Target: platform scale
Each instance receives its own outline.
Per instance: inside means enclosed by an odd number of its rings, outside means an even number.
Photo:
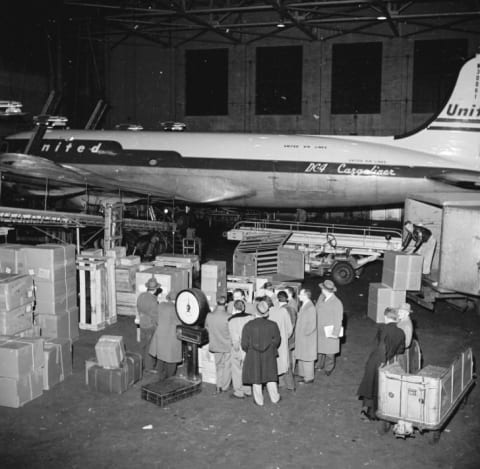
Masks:
[[[208,343],[208,333],[204,326],[206,316],[210,310],[207,299],[202,291],[196,288],[182,290],[176,297],[175,306],[178,318],[183,323],[176,328],[177,338],[182,341],[183,357],[185,372],[160,382],[154,382],[141,387],[141,398],[162,407],[200,392],[202,380],[199,373],[198,356],[198,348]]]

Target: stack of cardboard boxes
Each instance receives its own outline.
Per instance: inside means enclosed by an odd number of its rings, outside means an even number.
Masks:
[[[77,289],[75,247],[71,245],[44,244],[36,246],[26,247],[22,250],[24,257],[24,268],[33,279],[35,286],[35,320],[42,330],[42,335],[52,338],[67,338],[74,342],[79,337],[78,324]]]
[[[201,265],[201,289],[204,293],[211,308],[216,307],[217,299],[222,296],[227,297],[227,282],[226,261],[215,261],[211,260]]]
[[[100,338],[95,347],[96,357],[86,361],[85,367],[86,371],[86,383],[90,391],[98,391],[106,393],[116,393],[121,394],[142,378],[142,358],[140,354],[125,351],[122,336],[109,336],[105,335]]]
[[[382,275],[382,283],[371,283],[369,288],[368,307],[368,316],[377,323],[384,322],[384,312],[387,307],[398,307],[406,301],[406,291],[418,291],[421,286],[421,281],[423,260],[422,256],[414,254],[407,254],[397,251],[386,251],[384,257]]]
[[[0,274],[0,334],[4,334],[0,339],[0,405],[15,407],[19,407],[42,394],[43,390],[49,390],[72,373],[72,341],[78,339],[78,318],[76,272],[75,267],[75,247],[69,246],[44,244],[36,246],[14,245],[0,245],[0,268],[4,273]]]
[[[44,357],[43,349],[44,341],[41,337],[29,338],[22,338],[10,336],[0,336],[0,405],[10,407],[19,407],[32,400],[42,395],[43,391]]]

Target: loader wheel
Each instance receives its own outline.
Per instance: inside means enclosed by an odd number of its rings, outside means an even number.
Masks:
[[[431,432],[430,444],[438,444],[438,443],[440,440],[441,434],[441,430],[436,430]]]
[[[339,285],[347,285],[351,283],[355,278],[355,271],[351,264],[345,261],[341,261],[336,263],[332,269],[332,277],[335,283]]]

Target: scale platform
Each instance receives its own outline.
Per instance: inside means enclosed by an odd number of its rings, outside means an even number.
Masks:
[[[197,380],[193,380],[175,376],[160,382],[155,382],[144,385],[141,389],[141,398],[158,406],[162,407],[201,392],[201,379]]]

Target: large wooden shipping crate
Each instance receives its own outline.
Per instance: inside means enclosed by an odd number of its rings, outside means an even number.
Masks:
[[[429,365],[425,367],[416,374],[406,374],[398,364],[389,365],[379,369],[379,393],[378,410],[382,417],[408,421],[422,427],[435,427],[441,425],[465,389],[471,382],[473,378],[473,360],[472,349],[470,348],[459,355],[448,368]]]

